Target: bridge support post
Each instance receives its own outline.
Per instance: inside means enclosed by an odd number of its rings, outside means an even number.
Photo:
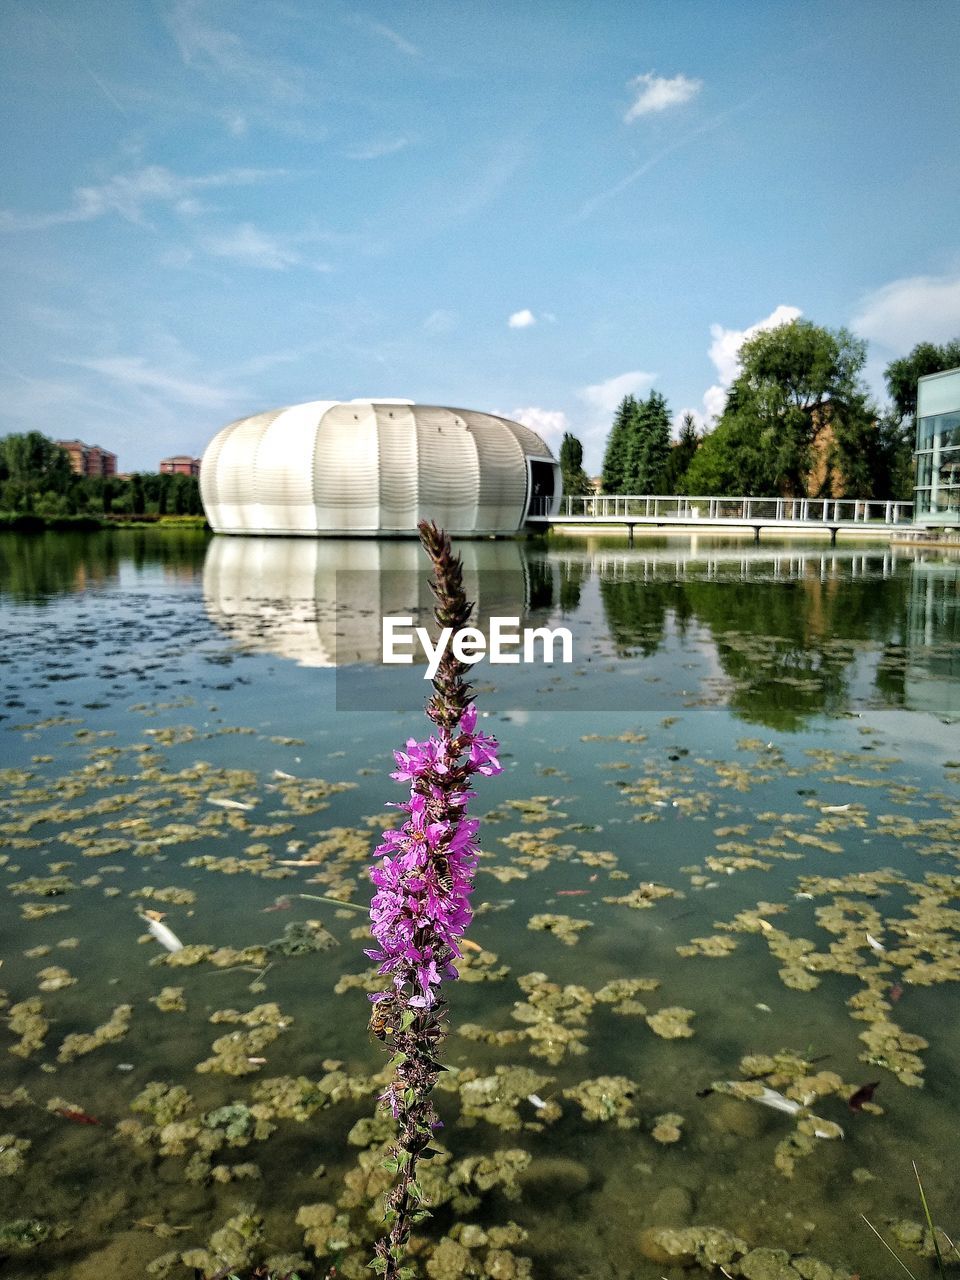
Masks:
[[[831,547],[836,547],[836,544],[838,529],[836,526],[830,526],[830,543]]]
[[[753,530],[754,536],[754,544],[759,546],[760,542],[760,535],[761,529],[759,525],[755,525]]]
[[[634,543],[634,522],[627,522],[627,539],[628,547],[633,547]]]

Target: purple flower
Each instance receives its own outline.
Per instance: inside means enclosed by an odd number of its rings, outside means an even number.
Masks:
[[[386,980],[384,989],[372,994],[371,1030],[394,1050],[396,1076],[380,1099],[397,1119],[400,1132],[394,1149],[399,1181],[386,1198],[390,1231],[378,1242],[376,1267],[387,1280],[396,1280],[417,1203],[416,1165],[439,1122],[429,1097],[440,1068],[438,1056],[444,1034],[441,984],[459,976],[453,962],[461,956],[460,942],[474,915],[469,903],[478,856],[478,821],[466,814],[475,793],[468,786],[473,775],[493,776],[501,772],[496,739],[477,731],[477,714],[464,679],[467,667],[447,651],[440,660],[427,713],[435,730],[424,742],[411,737],[395,755],[394,780],[410,785],[409,798],[395,806],[405,814],[401,827],[384,830],[369,874],[375,889],[370,908],[371,932],[376,945],[366,952]],[[472,610],[463,590],[460,561],[453,556],[448,537],[432,525],[420,524],[421,540],[433,564],[437,624],[457,630],[467,624]]]

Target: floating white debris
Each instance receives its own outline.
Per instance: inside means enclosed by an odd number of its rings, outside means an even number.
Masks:
[[[745,1090],[743,1082],[728,1081],[711,1086],[716,1090],[742,1099],[756,1102],[775,1110],[794,1116],[801,1114],[802,1123],[811,1126],[814,1137],[829,1140],[845,1137],[843,1129],[833,1121],[825,1120],[810,1113],[805,1105],[766,1086],[761,1086],[761,1092],[757,1093]]]
[[[289,773],[279,769],[273,769],[273,777],[282,780],[296,780],[295,776]]]
[[[246,811],[252,810],[255,807],[251,804],[237,801],[226,797],[211,796],[207,797],[208,803],[224,808]]]
[[[172,930],[160,921],[142,915],[141,918],[147,926],[149,933],[168,951],[172,953],[182,950],[184,945],[177,937]]]
[[[821,806],[820,813],[829,814],[843,813],[849,811],[851,807],[850,802],[842,805],[833,805]]]
[[[527,1096],[527,1100],[538,1110],[546,1107],[547,1103],[536,1094],[531,1094]]]
[[[831,1121],[824,1121],[812,1116],[815,1124],[814,1136],[820,1139],[831,1140],[842,1139],[846,1136],[841,1126]]]
[[[882,943],[880,942],[868,932],[865,936],[868,943],[874,951],[880,953],[885,952],[886,949]]]
[[[762,1105],[793,1115],[803,1109],[800,1103],[766,1086],[762,1086],[762,1094],[741,1094],[737,1096],[746,1096]]]
[[[758,1002],[755,1004],[755,1008],[763,1012],[768,1013],[772,1013],[772,1010],[770,1006],[763,1002]]]

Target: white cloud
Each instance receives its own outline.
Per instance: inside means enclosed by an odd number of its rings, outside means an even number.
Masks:
[[[611,378],[601,383],[582,388],[577,395],[599,413],[608,414],[614,412],[624,397],[631,394],[635,395],[650,388],[658,375],[641,371],[630,371]]]
[[[709,356],[717,371],[718,382],[710,386],[703,395],[703,414],[696,415],[702,424],[704,420],[708,423],[720,416],[726,404],[727,392],[740,371],[739,352],[744,342],[760,331],[773,329],[799,318],[802,314],[801,309],[781,303],[767,317],[742,330],[724,327],[717,323],[711,324],[710,331],[712,340],[708,352]]]
[[[928,341],[936,343],[948,341],[960,336],[960,275],[947,276],[916,276],[896,280],[867,295],[861,303],[852,323],[853,328],[860,336],[875,341],[891,351],[904,355],[919,342]]]
[[[282,175],[285,171],[237,168],[193,177],[179,175],[162,166],[153,165],[125,174],[118,174],[101,185],[76,188],[73,193],[73,205],[67,209],[45,214],[22,215],[0,210],[0,230],[34,230],[56,225],[91,221],[112,213],[134,223],[144,223],[146,206],[157,204],[169,207],[184,216],[193,216],[207,209],[195,198],[198,191],[234,186],[252,185]]]
[[[530,327],[536,324],[536,318],[530,309],[522,309],[510,315],[507,322],[508,326],[513,329],[518,329]]]
[[[720,380],[724,387],[729,387],[738,375],[740,369],[739,352],[744,342],[760,331],[773,329],[799,318],[802,314],[801,310],[795,307],[781,304],[768,316],[743,330],[727,329],[718,324],[712,324],[710,330],[712,342],[708,353],[717,370]]]
[[[513,420],[526,426],[537,433],[549,444],[558,447],[564,433],[569,430],[570,425],[566,414],[562,411],[549,410],[534,406],[516,409],[508,416]]]
[[[671,78],[660,77],[651,71],[636,77],[630,81],[630,88],[636,91],[636,98],[623,118],[627,124],[644,115],[661,112],[672,107],[687,103],[697,95],[702,87],[702,80],[690,78],[681,73]]]
[[[728,388],[714,383],[705,392],[703,396],[703,415],[707,423],[719,417],[725,408]]]

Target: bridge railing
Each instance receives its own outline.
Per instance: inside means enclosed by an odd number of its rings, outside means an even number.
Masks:
[[[556,516],[591,520],[646,519],[682,520],[687,521],[740,520],[747,522],[762,520],[831,524],[848,523],[908,524],[912,521],[913,503],[882,499],[828,499],[727,496],[637,495],[564,495]],[[531,504],[530,515],[548,516],[553,499],[536,498]]]

